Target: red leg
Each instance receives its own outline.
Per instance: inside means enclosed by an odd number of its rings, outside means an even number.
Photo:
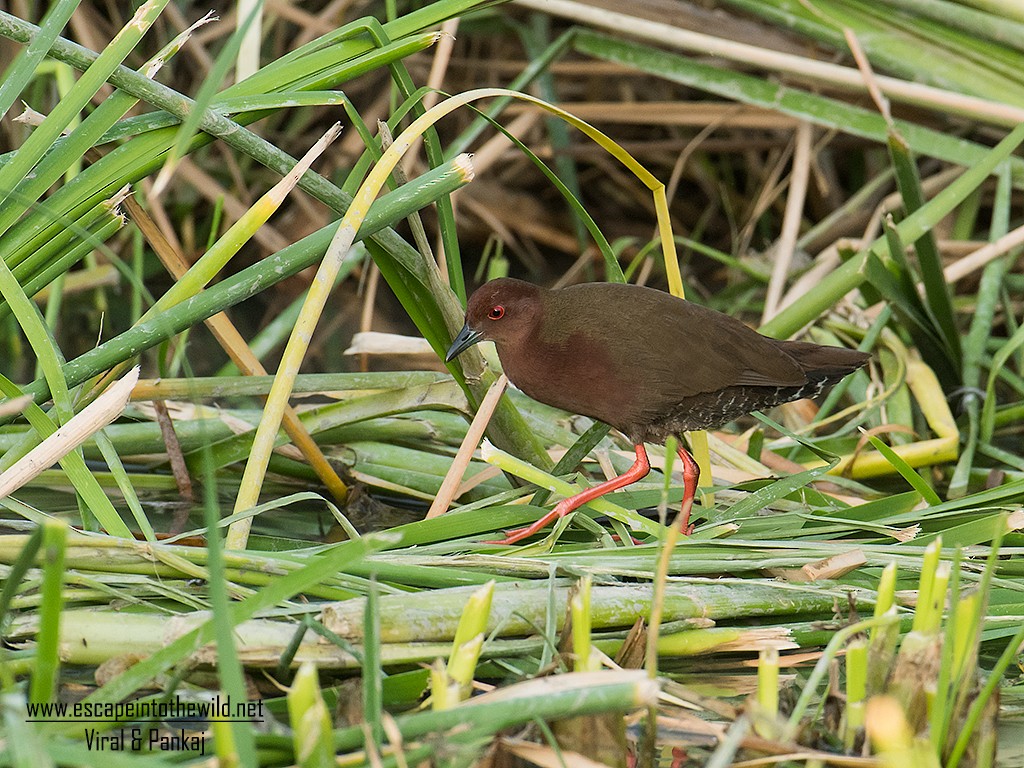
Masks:
[[[650,471],[650,465],[646,451],[642,443],[635,446],[636,456],[635,462],[624,474],[582,491],[559,502],[553,510],[528,527],[509,531],[505,539],[487,543],[506,544],[513,544],[539,531],[555,520],[577,509],[583,505],[607,493],[627,486],[645,477]]]
[[[691,535],[694,526],[689,524],[689,520],[700,473],[699,466],[680,440],[678,453],[683,463],[683,474],[684,492],[679,513],[682,517],[681,530],[684,535]]]

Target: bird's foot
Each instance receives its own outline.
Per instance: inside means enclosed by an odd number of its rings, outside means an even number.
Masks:
[[[485,540],[484,544],[505,545],[511,545],[516,543],[530,535],[528,528],[518,528],[507,532],[506,538],[499,540]]]
[[[501,540],[492,540],[484,542],[489,544],[506,545],[514,544],[538,532],[548,525],[555,516],[550,513],[529,526],[510,530],[506,532],[506,537]]]
[[[516,543],[538,532],[576,508],[572,503],[574,498],[562,500],[549,512],[529,526],[508,531],[505,539],[484,542],[492,544],[507,545]]]
[[[641,540],[635,537],[631,536],[628,538],[631,540],[632,544],[638,546],[645,543]],[[611,538],[614,541],[620,542],[623,540],[622,537],[617,534],[612,534]]]

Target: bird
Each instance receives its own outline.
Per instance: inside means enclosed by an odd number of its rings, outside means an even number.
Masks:
[[[805,397],[813,397],[867,363],[871,355],[861,351],[806,342],[779,340],[761,335],[736,318],[656,289],[632,284],[591,282],[552,290],[514,278],[498,278],[481,285],[468,299],[464,325],[446,352],[446,364],[479,341],[493,341],[504,373],[516,387],[537,401],[609,424],[628,438],[635,448],[635,462],[625,473],[566,498],[532,525],[509,531],[500,544],[515,544],[597,497],[639,481],[651,471],[645,443],[663,444],[669,436],[676,436],[683,467],[682,532],[691,534],[690,515],[700,470],[681,437],[684,432],[719,427],[745,414]]]

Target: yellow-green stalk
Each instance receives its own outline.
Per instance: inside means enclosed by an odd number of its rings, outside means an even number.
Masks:
[[[449,677],[460,692],[460,698],[468,698],[471,691],[472,683],[477,665],[486,636],[481,633],[458,646],[450,658],[447,667]]]
[[[333,765],[334,759],[331,718],[320,690],[316,668],[313,664],[307,662],[300,666],[287,695],[289,719],[293,734],[293,741],[296,763],[303,768],[324,768]]]
[[[865,704],[867,693],[868,661],[868,643],[862,639],[855,639],[849,643],[845,659],[846,671],[845,691],[846,695],[844,738],[844,747],[848,753],[853,751],[858,731],[864,727],[865,719]]]
[[[924,632],[930,635],[938,634],[940,628],[946,604],[946,600],[952,565],[948,562],[942,562],[937,565],[933,578],[930,603],[925,617]]]
[[[893,670],[890,691],[903,705],[909,725],[916,733],[924,730],[933,705],[941,659],[942,636],[939,632],[950,573],[950,564],[940,562],[941,538],[937,538],[925,550],[912,629],[903,639]]]
[[[483,644],[490,614],[495,582],[491,580],[475,591],[468,598],[453,639],[452,649],[447,666],[447,675],[459,688],[463,693],[463,697],[467,697],[471,686]]]
[[[600,657],[592,645],[591,640],[591,617],[590,604],[592,581],[592,576],[588,573],[580,580],[577,591],[570,603],[572,622],[572,637],[574,657],[574,670],[578,672],[597,671],[601,666]]]
[[[447,668],[441,659],[436,659],[430,668],[430,705],[433,710],[446,710],[456,706],[461,701],[460,688],[459,684],[452,682]]]
[[[871,629],[869,634],[867,696],[882,692],[886,681],[890,673],[899,637],[899,626],[895,623],[877,625]],[[896,562],[891,562],[883,569],[879,582],[874,613],[875,618],[887,615],[896,616],[895,597],[895,589],[897,573]]]
[[[939,557],[941,553],[941,536],[930,543],[926,548],[924,552],[914,619],[912,627],[912,632],[926,632],[926,627],[931,624],[930,617],[930,608],[932,604],[935,574],[939,563]]]
[[[895,588],[897,573],[897,567],[895,562],[890,562],[883,570],[879,582],[876,602],[873,616],[878,617],[884,614],[894,605],[895,595]],[[876,625],[869,634],[872,640],[881,631],[882,627]]]
[[[211,729],[214,739],[214,751],[217,761],[217,765],[223,768],[236,768],[240,763],[231,723],[220,719],[213,719],[211,723]]]
[[[777,648],[771,647],[760,650],[757,677],[757,692],[758,716],[755,721],[755,731],[764,738],[774,738],[777,734],[776,721],[779,709],[779,654]]]
[[[972,592],[960,598],[955,619],[955,630],[953,634],[953,642],[952,671],[954,679],[959,679],[966,673],[974,673],[972,666],[976,655],[975,637],[980,620],[980,593]]]

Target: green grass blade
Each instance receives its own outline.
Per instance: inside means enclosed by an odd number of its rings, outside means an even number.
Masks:
[[[41,551],[43,576],[41,590],[42,601],[39,616],[39,628],[36,643],[36,653],[33,673],[29,689],[29,700],[36,704],[52,701],[57,693],[57,681],[60,663],[59,647],[61,613],[64,605],[63,596],[64,562],[68,527],[65,522],[57,520],[46,520],[42,526]]]
[[[943,273],[943,268],[934,235],[929,229],[914,243],[918,258],[928,311],[935,325],[936,335],[944,342],[943,347],[950,359],[951,366],[959,372],[961,365],[960,335],[954,317],[950,292]],[[903,137],[894,131],[889,138],[889,149],[896,171],[897,182],[907,213],[914,213],[926,204],[916,163]]]
[[[107,79],[134,48],[143,35],[156,20],[168,0],[150,0],[139,7],[133,19],[115,37],[47,117],[33,132],[11,160],[0,168],[0,201],[4,201],[10,193],[25,177],[46,151],[77,116]]]
[[[0,116],[6,115],[16,99],[23,91],[35,74],[37,66],[43,61],[53,42],[67,23],[78,5],[77,0],[57,0],[50,7],[40,26],[38,34],[27,47],[19,51],[0,79]]]
[[[384,734],[383,723],[383,666],[381,660],[381,646],[379,598],[380,594],[376,580],[372,580],[366,598],[363,622],[363,630],[364,634],[362,646],[363,653],[362,672],[363,716],[375,749],[379,753],[383,745]]]
[[[941,504],[941,500],[932,488],[919,476],[917,472],[887,445],[874,435],[867,435],[871,445],[883,455],[897,471],[921,496],[929,505],[936,505]]]

